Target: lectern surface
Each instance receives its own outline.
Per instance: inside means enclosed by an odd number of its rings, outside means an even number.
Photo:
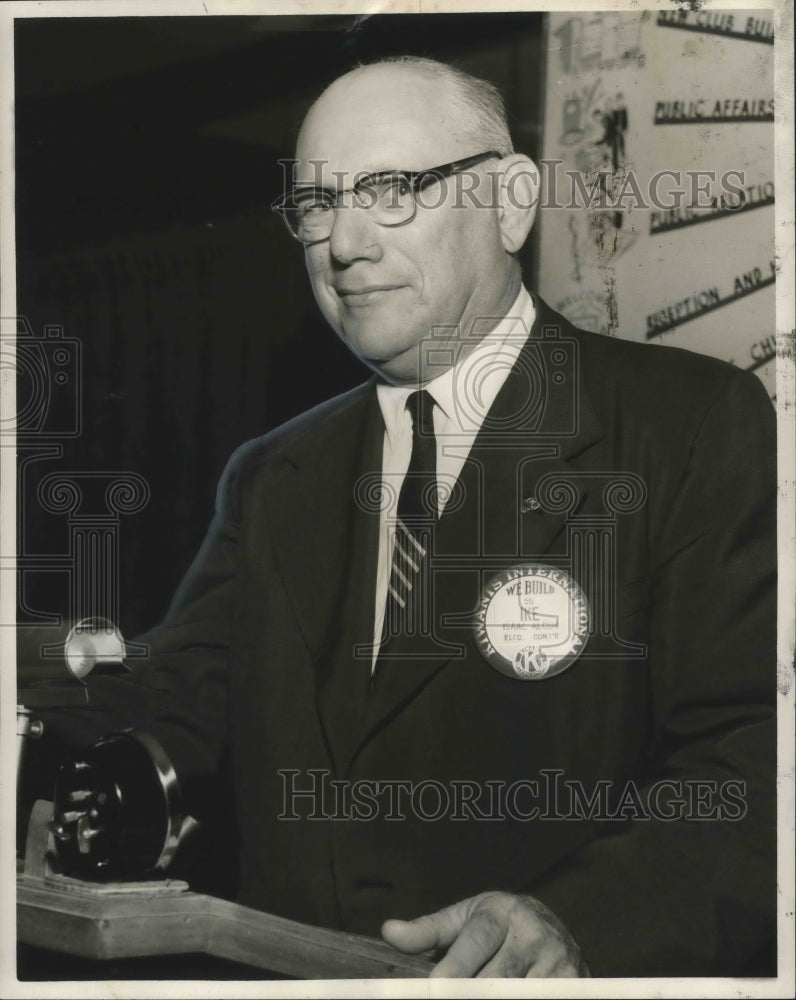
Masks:
[[[146,883],[122,886],[89,884],[57,876],[36,877],[24,873],[18,877],[17,892],[18,938],[23,945],[54,950],[83,959],[124,960],[135,958],[198,954],[230,961],[282,978],[315,979],[343,978],[347,979],[418,978],[427,976],[433,964],[426,957],[403,955],[377,939],[306,925],[187,890],[183,884]]]

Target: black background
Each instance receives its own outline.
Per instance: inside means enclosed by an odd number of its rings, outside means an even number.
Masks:
[[[304,271],[302,251],[266,207],[282,190],[281,158],[291,158],[301,117],[324,86],[355,63],[407,52],[439,58],[498,83],[506,99],[516,148],[533,156],[539,147],[543,52],[542,14],[264,17],[56,18],[15,20],[16,201],[18,309],[38,337],[47,325],[63,326],[63,337],[80,342],[80,434],[59,438],[59,408],[79,381],[49,392],[47,421],[20,452],[31,458],[39,445],[60,441],[63,453],[30,461],[20,478],[20,604],[24,623],[69,612],[70,573],[54,564],[70,549],[68,516],[44,511],[35,491],[50,472],[133,472],[145,478],[152,495],[143,511],[119,518],[119,625],[127,638],[157,623],[199,544],[211,515],[217,480],[233,447],[366,378],[367,373],[326,326],[314,303]],[[532,284],[532,246],[528,246],[522,263]],[[18,392],[23,405],[31,391],[21,371]],[[44,568],[25,562],[44,555]]]

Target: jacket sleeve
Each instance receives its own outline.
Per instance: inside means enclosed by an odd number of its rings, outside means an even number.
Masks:
[[[737,371],[727,377],[694,433],[688,460],[674,492],[659,505],[649,541],[653,567],[649,669],[655,741],[654,765],[638,792],[649,819],[632,821],[576,850],[529,889],[568,926],[594,976],[741,975],[776,933],[776,538],[775,419],[770,402],[756,377]]]
[[[149,648],[143,660],[130,661],[130,674],[88,677],[89,707],[41,712],[48,738],[62,749],[76,750],[115,730],[131,727],[152,735],[166,752],[176,772],[184,804],[199,819],[208,804],[207,783],[216,775],[227,737],[228,715],[227,675],[231,631],[234,627],[237,548],[239,531],[237,498],[240,462],[233,456],[219,484],[215,515],[199,553],[179,587],[163,623],[136,640]]]

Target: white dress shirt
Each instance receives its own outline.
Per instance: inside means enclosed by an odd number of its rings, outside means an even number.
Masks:
[[[485,418],[528,338],[535,315],[533,301],[525,288],[521,287],[520,293],[505,316],[462,361],[422,386],[434,398],[433,419],[437,449],[437,480],[441,514]],[[411,458],[412,444],[412,419],[405,402],[417,386],[396,386],[380,383],[377,387],[378,399],[385,425],[382,466],[382,481],[388,486],[382,492],[376,590],[373,666],[376,662],[382,632],[392,565],[397,501]]]

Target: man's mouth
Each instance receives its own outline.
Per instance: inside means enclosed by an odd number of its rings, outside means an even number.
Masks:
[[[337,295],[346,306],[355,308],[365,306],[376,302],[404,286],[382,285],[370,285],[366,286],[336,289]]]

